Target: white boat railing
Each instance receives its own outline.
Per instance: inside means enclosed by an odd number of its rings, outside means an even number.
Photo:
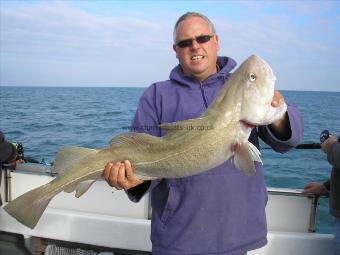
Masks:
[[[312,193],[306,194],[302,193],[303,190],[282,188],[276,188],[270,187],[268,190],[269,199],[267,208],[268,222],[268,226],[270,230],[293,230],[297,232],[315,232],[316,228],[317,209],[320,196]],[[16,177],[20,179],[19,175],[24,173],[45,176],[53,178],[57,173],[53,172],[53,168],[49,165],[43,164],[37,164],[28,163],[24,164],[18,164],[15,169]],[[4,171],[4,193],[5,202],[11,201],[13,196],[18,196],[18,188],[17,186],[13,192],[12,187],[13,183],[12,176],[13,169],[9,168]],[[147,205],[147,215],[146,219],[151,219],[151,211],[150,200],[144,201]],[[291,222],[287,222],[283,219],[278,217],[277,215],[282,215],[283,211],[287,217]],[[290,204],[294,203],[294,206],[287,207],[284,201],[288,199]],[[292,222],[292,219],[300,219],[297,221]],[[274,207],[276,211],[272,211]],[[294,225],[293,229],[290,228]]]
[[[293,218],[299,219],[298,221],[290,222],[290,225],[294,225],[294,230],[298,232],[315,232],[316,230],[317,211],[319,203],[320,195],[312,193],[305,193],[300,189],[276,188],[270,187],[268,189],[269,199],[268,203],[276,203],[268,206],[268,210],[271,210],[271,207],[275,207],[275,211],[281,210],[281,216],[282,212],[286,212],[285,215],[291,219]],[[284,224],[288,224],[282,219],[278,219],[282,224],[277,228],[281,230],[285,227],[280,226]],[[286,199],[289,200],[290,205],[294,205],[288,207],[282,202]],[[277,204],[275,198],[278,197],[281,204]],[[271,229],[273,229],[275,223],[271,222]],[[268,217],[276,217],[271,213],[266,212],[271,216]],[[275,200],[275,202],[270,200],[270,199]]]

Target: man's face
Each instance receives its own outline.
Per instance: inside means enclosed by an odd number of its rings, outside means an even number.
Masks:
[[[175,43],[172,48],[176,51],[176,55],[183,70],[186,75],[191,75],[200,81],[204,80],[216,72],[217,53],[219,49],[218,40],[217,34],[208,41],[204,43],[199,43],[195,40],[193,40],[192,45],[184,48],[182,48],[177,45],[176,44],[181,41],[188,39],[194,39],[199,36],[206,35],[212,35],[212,32],[210,31],[208,23],[203,19],[199,17],[190,17],[180,22],[177,28],[176,39]]]

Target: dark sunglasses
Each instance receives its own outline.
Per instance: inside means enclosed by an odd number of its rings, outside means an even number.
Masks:
[[[208,42],[213,36],[214,38],[214,35],[202,35],[200,36],[199,36],[194,39],[189,39],[183,40],[177,43],[176,45],[180,47],[181,48],[191,47],[193,43],[194,40],[196,40],[196,42],[200,44]]]

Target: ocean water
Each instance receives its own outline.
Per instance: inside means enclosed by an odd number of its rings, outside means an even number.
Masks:
[[[5,133],[8,140],[22,142],[25,149],[25,155],[39,160],[43,159],[47,162],[51,162],[59,149],[65,146],[81,146],[93,148],[99,148],[106,147],[113,136],[126,131],[134,115],[138,101],[145,88],[97,88],[33,87],[0,87],[0,129]],[[322,182],[329,177],[331,168],[327,161],[324,153],[320,150],[295,149],[285,154],[280,154],[264,148],[261,152],[264,165],[267,186],[273,187],[302,189],[306,183],[313,181]],[[334,133],[340,134],[340,92],[281,91],[287,101],[296,104],[303,115],[305,126],[302,143],[318,143],[321,130],[327,129]],[[333,230],[334,219],[328,214],[328,199],[323,198],[320,203],[318,213],[317,232],[330,234]]]

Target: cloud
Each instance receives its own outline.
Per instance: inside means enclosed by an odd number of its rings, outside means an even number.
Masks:
[[[1,9],[1,46],[0,51],[2,56],[1,77],[1,84],[13,84],[15,79],[20,84],[30,83],[29,85],[90,85],[120,85],[129,84],[146,86],[151,83],[150,72],[155,72],[153,78],[158,79],[167,79],[169,70],[160,70],[159,62],[150,60],[161,57],[164,63],[170,62],[173,67],[175,59],[171,51],[171,26],[169,22],[156,22],[127,14],[123,15],[107,16],[92,14],[63,2],[42,3],[18,5],[14,7]],[[14,74],[19,72],[23,74],[22,78]]]
[[[75,56],[80,57],[106,56],[110,57],[114,53],[118,54],[122,51],[130,50],[135,51],[139,48],[144,48],[146,51],[151,50],[162,50],[167,44],[166,37],[164,33],[165,24],[156,24],[146,20],[140,19],[130,16],[123,16],[107,17],[90,14],[66,4],[53,2],[52,4],[45,3],[40,4],[26,5],[10,10],[5,9],[1,10],[1,14],[3,23],[1,30],[2,35],[1,40],[2,46],[1,50],[7,52],[33,55],[37,53],[41,55],[71,58]]]
[[[308,6],[298,7],[293,4],[285,5],[279,3],[273,6],[273,2],[245,2],[240,2],[248,7],[248,11],[238,19],[220,16],[217,21],[217,29],[220,35],[221,49],[222,54],[233,56],[238,60],[242,60],[253,53],[259,54],[271,64],[278,78],[278,83],[281,89],[320,90],[334,90],[339,91],[339,86],[340,80],[335,74],[338,61],[340,57],[340,45],[339,16],[334,13],[339,13],[339,9],[332,9],[333,5],[328,3],[320,8],[319,4]]]
[[[130,2],[127,7],[121,2],[99,2],[45,1],[23,2],[6,3],[0,8],[1,26],[0,49],[1,56],[0,65],[1,84],[34,85],[124,85],[129,84],[146,86],[152,82],[167,79],[170,69],[178,63],[171,49],[173,25],[180,14],[192,8],[191,2],[170,5],[155,5],[145,1],[146,7]],[[253,53],[257,53],[267,60],[282,79],[282,84],[293,84],[285,88],[324,88],[324,78],[328,76],[333,78],[326,84],[332,89],[337,89],[340,79],[332,74],[340,56],[339,4],[335,2],[268,2],[243,1],[239,2],[224,2],[218,1],[213,3],[202,2],[205,12],[214,22],[220,37],[221,55],[231,56],[240,62]],[[303,75],[303,79],[298,80],[299,75]]]

